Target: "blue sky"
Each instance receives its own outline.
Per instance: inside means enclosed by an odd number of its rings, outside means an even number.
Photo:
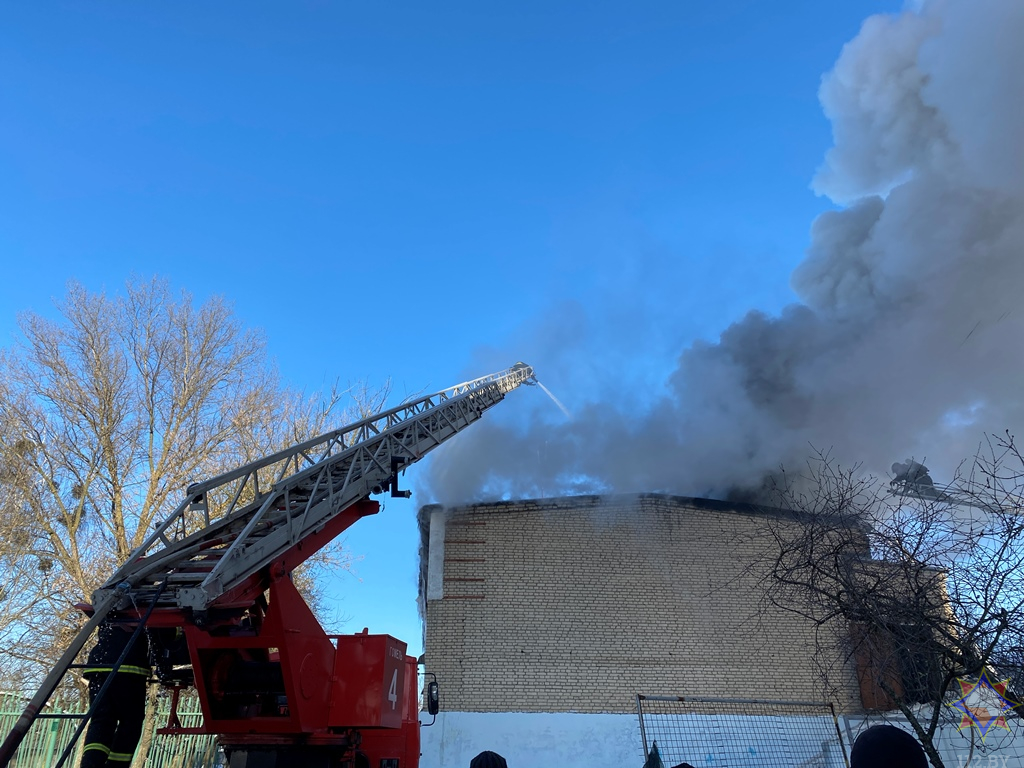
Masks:
[[[773,311],[792,299],[788,274],[803,255],[812,218],[830,205],[807,187],[831,140],[817,97],[818,82],[867,15],[900,9],[898,2],[575,2],[7,3],[0,7],[0,342],[10,343],[20,310],[48,312],[70,278],[115,292],[130,274],[164,276],[198,296],[224,294],[246,324],[261,327],[287,382],[312,391],[339,379],[393,379],[398,393],[438,389],[524,358],[568,406],[602,389],[583,375],[617,376],[624,399],[658,387],[688,341],[715,335],[750,307]],[[390,500],[386,514],[349,532],[361,580],[345,577],[334,587],[350,630],[386,631],[405,639],[417,653],[415,507],[431,499]],[[576,365],[582,358],[601,358],[600,366]]]

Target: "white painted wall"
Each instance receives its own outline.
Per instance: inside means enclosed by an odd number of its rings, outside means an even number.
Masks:
[[[491,750],[505,757],[510,768],[642,768],[644,758],[637,716],[630,714],[517,713],[479,713],[448,712],[439,714],[435,725],[421,729],[421,768],[468,768],[471,759],[482,751]],[[1014,734],[992,730],[983,744],[976,738],[972,754],[970,737],[950,727],[942,730],[938,743],[947,768],[965,768],[970,755],[969,768],[1024,768],[1024,730],[1015,724]],[[741,768],[760,768],[759,756],[742,745],[743,734],[753,731],[747,717],[724,717],[717,723],[730,744]],[[845,764],[838,749],[794,745],[793,764],[808,768],[844,768]],[[882,721],[840,718],[846,749],[850,748],[850,734],[854,737],[867,726]],[[698,768],[715,768],[714,759],[710,762],[689,760]],[[886,721],[906,729],[898,717]]]
[[[525,713],[473,713],[445,712],[439,714],[435,726],[421,728],[421,753],[420,768],[468,768],[471,759],[482,751],[491,750],[505,757],[510,768],[641,768],[644,761],[637,716],[622,714]]]

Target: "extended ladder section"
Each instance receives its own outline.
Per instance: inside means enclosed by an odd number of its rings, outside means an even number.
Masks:
[[[94,603],[106,603],[120,590],[118,602],[123,608],[130,601],[140,605],[153,600],[160,585],[164,586],[158,605],[202,611],[214,605],[218,598],[303,540],[322,529],[333,517],[369,494],[397,488],[397,473],[479,419],[483,413],[519,385],[535,383],[532,367],[519,362],[512,368],[426,396],[309,440],[209,480],[190,486],[185,499],[94,595]]]

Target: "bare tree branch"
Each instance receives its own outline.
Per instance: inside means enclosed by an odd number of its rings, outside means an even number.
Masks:
[[[884,484],[854,468],[840,468],[827,453],[817,454],[797,478],[780,473],[773,488],[775,505],[794,510],[800,525],[771,525],[777,547],[765,598],[771,604],[813,620],[822,630],[816,655],[825,689],[836,693],[848,685],[849,670],[855,669],[864,708],[900,712],[917,734],[935,768],[944,768],[934,740],[942,722],[960,722],[948,704],[960,695],[959,678],[974,679],[984,671],[1021,682],[1024,615],[1024,460],[1009,436],[990,440],[947,488],[917,495],[893,494],[896,483]]]
[[[192,483],[330,429],[349,416],[357,418],[380,409],[390,393],[390,382],[375,388],[362,380],[345,391],[306,395],[283,386],[258,332],[244,328],[223,299],[215,297],[197,304],[187,292],[173,293],[165,280],[130,281],[121,295],[94,294],[71,282],[53,320],[29,311],[19,317],[20,342],[0,355],[0,598],[0,686],[19,689],[46,670],[80,621],[74,603],[85,599],[128,556]],[[338,544],[298,578],[315,604],[322,580],[308,576],[351,567],[352,557]]]

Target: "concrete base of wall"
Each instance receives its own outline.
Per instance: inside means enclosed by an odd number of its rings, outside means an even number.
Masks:
[[[473,757],[487,749],[504,756],[510,768],[533,768],[538,765],[565,768],[641,768],[644,760],[637,715],[628,714],[512,713],[481,713],[448,712],[439,714],[435,725],[421,729],[421,768],[468,768]],[[971,735],[949,726],[942,729],[936,743],[948,768],[1024,768],[1024,729],[1014,717],[1011,732],[992,730],[983,743],[975,734],[973,750]],[[847,753],[854,738],[866,727],[881,721],[911,730],[898,716],[883,718],[839,717]],[[840,750],[825,759],[796,761],[808,768],[846,765]],[[756,732],[752,722],[746,730]]]
[[[557,766],[561,768],[641,768],[644,762],[637,716],[625,714],[520,713],[472,713],[446,712],[438,715],[435,726],[421,728],[421,768],[468,768],[472,758],[484,750],[494,751],[506,758],[509,768],[531,768],[537,766]]]

